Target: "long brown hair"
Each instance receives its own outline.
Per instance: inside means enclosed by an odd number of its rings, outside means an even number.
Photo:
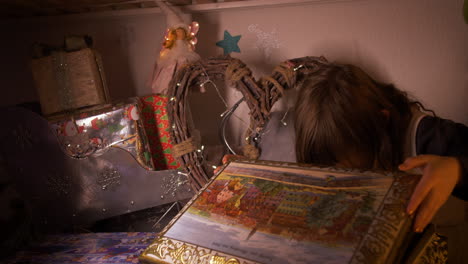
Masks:
[[[299,90],[295,111],[296,151],[298,162],[328,165],[333,165],[344,161],[350,166],[363,169],[377,168],[391,170],[396,168],[403,158],[403,148],[405,132],[411,117],[411,105],[415,103],[410,101],[405,93],[397,89],[393,85],[380,83],[374,80],[360,68],[352,65],[341,65],[335,63],[325,67],[319,72],[310,77],[304,82]]]

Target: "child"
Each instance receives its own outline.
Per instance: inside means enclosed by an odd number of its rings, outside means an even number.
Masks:
[[[420,111],[422,107],[420,103],[409,100],[406,94],[393,86],[380,83],[374,80],[358,67],[350,65],[330,64],[317,74],[308,78],[300,88],[295,109],[296,153],[298,162],[331,165],[364,169],[378,169],[393,170],[400,169],[406,171],[416,168],[422,168],[423,176],[413,193],[407,208],[409,214],[416,212],[414,230],[420,233],[451,194],[465,200],[468,200],[468,130],[466,126],[425,114]]]

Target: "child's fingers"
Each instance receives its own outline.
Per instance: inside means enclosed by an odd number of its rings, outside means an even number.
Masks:
[[[430,191],[432,187],[431,180],[426,177],[423,176],[419,182],[414,190],[407,207],[407,213],[411,215],[412,214],[413,214],[420,205],[421,203],[426,197]]]
[[[437,211],[445,202],[460,179],[460,165],[458,159],[451,157],[444,157],[432,155],[423,155],[407,159],[400,167],[400,169],[405,170],[419,167],[423,168],[423,174],[412,195],[407,207],[407,213],[412,214],[417,211],[414,224],[414,230],[420,233],[431,220]]]
[[[245,157],[240,155],[226,154],[228,155],[224,155],[222,159],[222,164],[225,164],[231,161],[233,161],[239,159],[245,158]],[[214,169],[214,174],[218,173],[221,170],[222,166],[219,166]]]
[[[233,161],[233,160],[245,158],[245,157],[240,155],[226,154],[228,155],[224,155],[222,159],[222,163],[225,164],[229,162],[229,161]]]
[[[418,209],[414,222],[413,228],[415,232],[422,232],[424,229],[429,223],[434,216],[437,211],[443,203],[443,202],[438,199],[436,195],[432,195],[430,192],[428,195],[421,204]]]
[[[229,160],[231,155],[232,156],[234,155],[229,154],[227,155],[224,155],[222,159],[222,164],[226,164]]]
[[[403,163],[399,165],[399,169],[405,171],[424,166],[431,161],[435,157],[432,155],[419,155],[419,156],[407,158]]]

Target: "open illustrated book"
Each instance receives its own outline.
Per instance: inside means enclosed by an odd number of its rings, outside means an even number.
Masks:
[[[237,161],[227,164],[186,206],[160,234],[156,240],[143,252],[139,259],[147,263],[202,263],[211,264],[262,263],[275,264],[296,263],[401,263],[411,232],[411,219],[405,212],[406,205],[420,177],[402,173],[357,172],[330,168],[302,167],[296,164],[272,162]]]

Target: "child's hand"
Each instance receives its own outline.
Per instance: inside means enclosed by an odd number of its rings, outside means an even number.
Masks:
[[[239,159],[245,159],[245,157],[240,155],[226,154],[228,155],[224,155],[222,159],[222,163],[223,165],[229,162],[229,161],[233,161]],[[223,166],[219,166],[215,169],[214,170],[214,174],[216,174],[222,167]]]
[[[407,214],[413,214],[417,210],[413,227],[416,232],[421,232],[432,219],[435,214],[446,201],[461,178],[461,166],[458,160],[453,157],[447,157],[432,155],[422,155],[406,159],[399,167],[400,170],[406,171],[415,168],[421,168],[423,173],[421,180],[417,185],[414,191],[407,207]]]

